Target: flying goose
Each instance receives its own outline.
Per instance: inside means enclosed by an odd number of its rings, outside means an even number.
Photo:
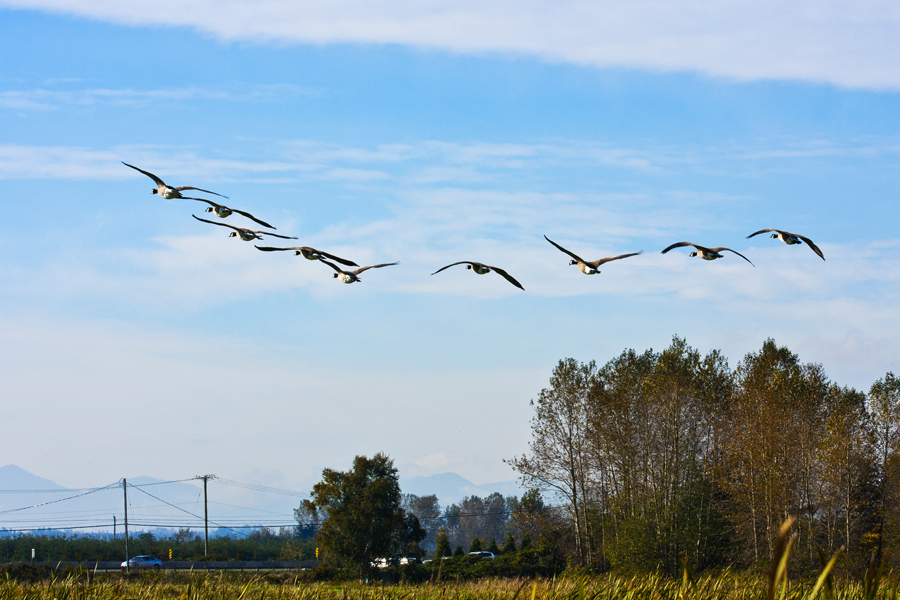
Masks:
[[[576,265],[581,272],[587,275],[591,275],[600,273],[598,267],[603,264],[612,261],[642,254],[642,251],[620,255],[612,257],[602,258],[592,262],[586,261],[548,238],[544,235],[545,239],[559,250],[573,258],[568,265]]]
[[[698,256],[705,260],[713,260],[724,257],[721,253],[723,251],[729,251],[739,256],[755,267],[751,261],[741,254],[729,248],[724,247],[708,248],[689,242],[680,242],[671,245],[662,251],[663,254],[677,247],[690,246],[696,247],[697,251],[689,253],[691,257]]]
[[[277,228],[255,217],[247,212],[221,205],[206,199],[196,198],[192,198],[182,197],[185,199],[189,199],[209,203],[210,207],[205,208],[205,212],[213,212],[217,217],[226,218],[232,214],[235,213],[242,215],[256,222],[265,227],[272,229],[277,229]]]
[[[353,271],[344,271],[334,264],[323,259],[319,260],[333,268],[336,272],[333,278],[339,278],[343,283],[350,284],[361,280],[358,277],[359,274],[369,269],[391,266],[399,264],[399,262],[381,264],[362,267]]]
[[[254,246],[259,250],[268,252],[277,251],[286,251],[295,250],[295,255],[300,255],[309,260],[322,260],[323,257],[328,258],[347,266],[360,266],[354,262],[347,260],[325,252],[320,251],[310,247],[289,247],[285,248],[275,247],[266,247]]]
[[[825,259],[822,252],[809,238],[777,229],[768,228],[756,232],[748,236],[748,239],[757,235],[768,232],[775,232],[770,237],[779,239],[783,242],[789,245],[795,245],[804,242],[824,261]]]
[[[186,190],[195,190],[216,195],[222,197],[227,198],[229,197],[211,191],[191,186],[171,187],[167,186],[160,178],[149,172],[129,164],[122,161],[123,164],[144,174],[151,178],[157,184],[158,188],[151,190],[151,194],[157,194],[166,199],[184,198],[180,192]]]
[[[524,287],[515,279],[505,271],[499,268],[472,261],[459,261],[446,266],[431,274],[432,275],[436,274],[450,267],[461,264],[467,264],[466,269],[470,269],[479,274],[487,274],[493,270],[515,286],[523,290],[524,292]]]
[[[298,239],[295,237],[290,237],[263,231],[259,231],[236,227],[228,224],[215,222],[200,218],[195,215],[191,215],[197,220],[219,226],[222,226],[230,228],[234,230],[228,237],[239,237],[244,241],[250,241],[256,239],[264,239],[258,234],[263,234],[284,239]]]

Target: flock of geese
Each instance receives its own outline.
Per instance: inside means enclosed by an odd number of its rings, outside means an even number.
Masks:
[[[171,187],[154,174],[127,163],[123,164],[151,178],[157,186],[150,192],[167,199],[182,199],[203,202],[209,205],[204,211],[223,219],[235,214],[243,216],[268,229],[277,229],[247,212],[226,206],[208,199],[183,196],[180,192],[190,190],[211,194],[227,200],[227,196],[208,190],[192,186]],[[361,267],[354,262],[310,247],[277,247],[255,246],[258,250],[266,252],[293,251],[297,255],[310,260],[323,262],[336,272],[332,276],[347,284],[360,281],[359,275],[366,270],[396,265],[400,262],[386,263]],[[547,241],[562,252],[571,257],[569,265],[575,265],[584,275],[600,274],[599,267],[605,263],[643,254],[641,251],[587,261],[551,240],[544,235]],[[724,257],[722,252],[727,251],[735,254],[754,266],[749,259],[735,250],[725,247],[707,247],[691,242],[677,242],[662,250],[662,255],[676,248],[691,246],[696,250],[689,254],[710,261]],[[192,215],[198,221],[232,229],[228,237],[240,237],[242,241],[263,240],[262,235],[285,239],[298,239],[269,231],[253,230],[208,220]],[[772,233],[771,238],[776,238],[788,245],[806,244],[824,261],[824,254],[809,238],[782,230],[768,228],[749,234],[748,239],[764,233]],[[523,286],[512,276],[501,268],[474,261],[458,261],[438,269],[433,275],[457,265],[465,264],[467,269],[481,275],[494,272],[500,275],[517,288],[524,290]],[[359,267],[353,271],[341,269],[336,263],[349,267]]]

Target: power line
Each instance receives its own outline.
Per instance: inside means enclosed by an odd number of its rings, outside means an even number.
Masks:
[[[130,487],[134,487],[136,488],[168,484],[185,482],[192,481],[196,478],[188,478],[186,479],[176,480],[155,482],[142,484],[129,484]]]
[[[261,518],[253,516],[244,517],[239,516],[219,519],[218,523],[227,525],[234,524],[240,524],[255,523],[260,525],[277,524],[289,524],[295,526],[297,522],[287,517],[278,518],[274,517],[268,518]],[[39,523],[56,524],[65,524],[96,523],[98,520],[97,516],[92,518],[78,519],[54,519],[37,521],[32,519],[11,521],[4,521],[10,525],[30,525]],[[195,521],[184,521],[174,518],[170,515],[138,515],[137,520],[161,522],[161,523],[176,522],[180,525],[189,524],[193,525]],[[1,527],[0,532],[7,528]],[[107,519],[102,519],[105,523]]]
[[[225,485],[247,489],[251,490],[283,495],[302,497],[308,497],[307,493],[261,485],[231,480],[220,478],[216,478],[216,481]]]
[[[94,488],[64,488],[62,489],[39,489],[33,490],[11,489],[13,490],[0,489],[0,493],[5,494],[44,493],[67,493],[85,491],[90,490]]]
[[[0,529],[0,534],[5,533],[36,531],[63,531],[100,528],[109,527],[109,523],[103,524],[81,525],[65,527],[36,527],[28,528]],[[295,527],[297,523],[287,523],[285,524],[273,523],[263,525],[259,524],[255,525],[238,525],[236,524],[228,526],[220,525],[218,527],[230,530],[237,534],[247,537],[249,535],[234,530],[239,529],[261,529],[273,527]],[[184,527],[184,524],[160,523],[153,523],[131,522],[130,520],[130,525],[143,527],[166,528],[176,529]],[[4,539],[0,536],[0,540]]]
[[[23,493],[60,493],[81,492],[102,489],[106,488],[64,488],[62,489],[40,489],[30,490],[12,489],[8,490],[4,489],[0,489],[0,493],[16,494]],[[192,481],[195,478],[186,478],[188,479],[155,482],[140,484],[128,484],[132,487],[143,487]]]
[[[83,493],[68,497],[37,504],[30,506],[0,511],[0,514],[5,514],[29,509],[65,501],[84,496],[114,487],[120,485],[117,481],[116,483],[110,484],[101,488],[97,488]]]
[[[181,508],[165,501],[145,491],[146,490],[138,489],[143,493],[156,499],[176,509],[192,516],[198,519],[201,519],[201,517]],[[213,522],[213,524],[231,530],[230,528],[223,525]],[[246,535],[239,532],[235,531],[235,533],[242,535]]]
[[[283,515],[284,513],[262,509],[237,505],[214,501],[209,501],[210,504],[217,504],[215,505],[225,506],[258,512],[273,514]]]

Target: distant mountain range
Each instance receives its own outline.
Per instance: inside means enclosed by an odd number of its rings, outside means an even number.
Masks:
[[[69,489],[13,465],[0,466],[0,530],[11,532],[42,528],[52,531],[73,531],[83,533],[113,532],[113,516],[120,534],[124,518],[124,496],[121,484],[97,491]],[[182,527],[202,532],[203,498],[202,482],[193,480],[169,482],[148,477],[128,478],[129,525],[132,532],[151,531],[163,536]],[[293,493],[270,493],[253,486],[249,488],[226,480],[211,480],[208,489],[210,532],[233,535],[235,531],[249,532],[248,527],[281,527],[294,525],[293,511],[307,495],[308,491]],[[484,497],[498,491],[505,496],[520,495],[522,491],[514,481],[477,485],[453,472],[424,477],[400,478],[402,492],[423,496],[436,494],[443,508],[473,494]]]

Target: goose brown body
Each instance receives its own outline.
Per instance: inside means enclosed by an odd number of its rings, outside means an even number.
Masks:
[[[796,234],[771,228],[767,228],[751,234],[747,237],[748,239],[760,234],[770,232],[775,232],[769,237],[776,238],[789,245],[795,245],[805,243],[824,261],[825,259],[822,252],[809,238]]]
[[[475,273],[483,275],[493,271],[499,274],[512,284],[520,289],[524,291],[524,287],[514,278],[503,269],[477,262],[469,261],[458,261],[435,271],[432,275],[436,274],[455,265],[466,264],[466,268],[474,271]]]
[[[266,235],[283,239],[298,239],[295,237],[286,236],[264,231],[252,230],[237,227],[224,223],[219,223],[205,219],[200,218],[195,215],[191,215],[197,220],[215,225],[229,228],[234,230],[228,237],[239,237],[244,241],[251,241],[255,239],[263,240],[262,239],[261,235]]]
[[[690,257],[698,256],[705,260],[710,261],[724,257],[720,252],[727,251],[731,252],[739,256],[749,263],[754,266],[752,262],[743,255],[729,248],[725,247],[707,248],[691,242],[681,242],[670,245],[660,253],[664,254],[677,247],[692,246],[697,250],[690,253]]]
[[[221,218],[226,218],[233,214],[239,214],[256,222],[265,227],[272,229],[277,229],[277,228],[257,218],[248,212],[228,207],[211,201],[206,199],[198,198],[191,198],[185,197],[183,198],[197,201],[204,202],[210,205],[205,212],[211,212]]]
[[[544,235],[546,240],[562,252],[572,257],[569,265],[576,265],[581,272],[587,275],[600,274],[599,266],[608,262],[642,254],[642,251],[610,257],[602,258],[595,261],[586,261],[577,255],[554,242]]]
[[[373,265],[362,267],[353,271],[346,271],[341,269],[336,265],[324,259],[319,259],[323,262],[335,270],[334,278],[338,278],[344,283],[349,284],[360,281],[358,275],[369,269],[380,268],[399,264],[399,262],[388,263]]]
[[[259,250],[268,252],[279,251],[294,251],[296,255],[302,256],[309,260],[321,260],[325,258],[333,260],[346,266],[360,266],[356,263],[316,249],[309,247],[288,247],[284,248],[278,247],[266,247],[254,246]]]
[[[218,193],[192,186],[170,187],[157,176],[149,172],[129,164],[122,161],[122,164],[140,172],[151,178],[157,184],[157,188],[151,190],[151,194],[157,194],[166,199],[184,198],[180,192],[186,190],[195,190],[215,195],[226,198],[228,197]]]

